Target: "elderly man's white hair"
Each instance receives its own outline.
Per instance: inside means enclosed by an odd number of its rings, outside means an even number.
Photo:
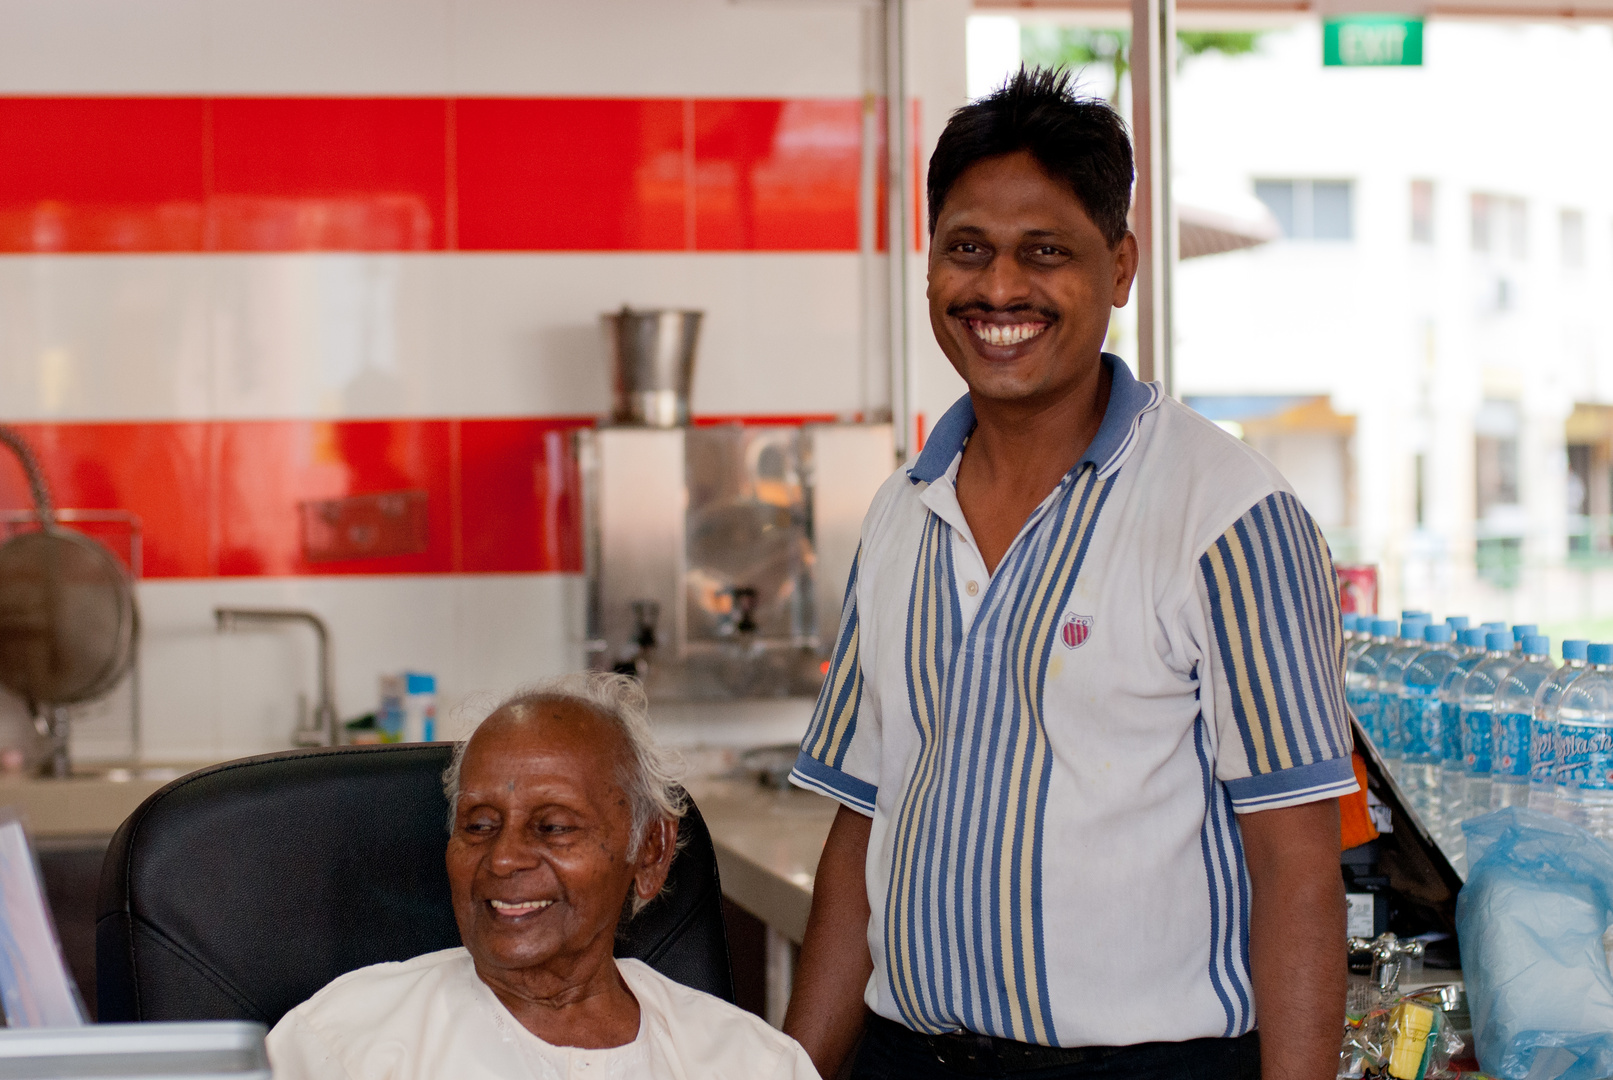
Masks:
[[[523,688],[499,704],[488,716],[507,710],[522,710],[547,703],[568,702],[585,708],[615,725],[627,744],[627,758],[618,780],[629,799],[631,822],[629,860],[634,859],[652,821],[667,819],[680,820],[687,811],[687,798],[680,784],[682,765],[679,755],[658,745],[649,726],[647,697],[639,680],[614,673],[590,671],[562,675]],[[474,729],[455,745],[453,757],[443,776],[452,830],[464,756]]]

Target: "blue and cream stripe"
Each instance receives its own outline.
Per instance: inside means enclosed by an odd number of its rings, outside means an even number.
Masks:
[[[792,775],[794,782],[834,798],[848,802],[871,816],[875,812],[875,787],[843,771],[846,754],[855,736],[864,683],[859,651],[859,627],[856,597],[861,558],[860,547],[849,575],[834,652]]]
[[[1350,792],[1356,786],[1350,762],[1351,739],[1340,671],[1343,642],[1331,558],[1319,529],[1292,493],[1276,492],[1256,504],[1211,545],[1200,560],[1200,573],[1221,668],[1214,699],[1217,709],[1231,709],[1251,775],[1226,782],[1233,804],[1244,811]]]
[[[1204,819],[1199,837],[1208,890],[1210,918],[1208,972],[1212,988],[1225,1014],[1224,1038],[1242,1035],[1254,1026],[1253,992],[1249,961],[1250,890],[1239,829],[1232,803],[1224,784],[1215,777],[1214,750],[1202,713],[1195,719],[1194,740],[1204,797]]]
[[[910,712],[918,733],[919,747],[892,823],[892,858],[884,911],[883,960],[895,1005],[906,1024],[922,1033],[966,1030],[1045,1045],[1058,1045],[1045,961],[1042,880],[1044,822],[1053,764],[1043,713],[1043,691],[1053,642],[1112,483],[1089,464],[1072,473],[1022,533],[994,575],[966,632],[958,605],[950,527],[933,513],[925,521],[910,597],[906,662]]]

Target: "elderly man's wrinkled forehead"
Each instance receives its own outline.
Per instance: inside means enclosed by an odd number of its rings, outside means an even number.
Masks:
[[[467,763],[482,756],[479,751],[485,748],[498,750],[489,762],[496,769],[498,760],[512,750],[529,754],[547,752],[584,757],[601,778],[615,781],[629,753],[627,740],[615,721],[587,703],[567,698],[536,696],[507,703],[486,718],[473,734],[466,750]]]

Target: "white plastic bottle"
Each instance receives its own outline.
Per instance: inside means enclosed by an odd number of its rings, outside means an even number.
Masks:
[[[1461,697],[1463,730],[1462,734],[1466,783],[1464,802],[1468,816],[1481,815],[1489,811],[1493,747],[1493,708],[1495,699],[1507,674],[1522,661],[1522,655],[1514,652],[1512,635],[1504,631],[1494,631],[1486,635],[1484,659],[1464,679]]]
[[[1481,628],[1468,628],[1460,632],[1459,660],[1446,675],[1440,689],[1442,742],[1440,812],[1438,833],[1446,850],[1455,850],[1456,842],[1461,836],[1460,823],[1465,817],[1466,777],[1461,698],[1462,689],[1467,676],[1485,657],[1484,647],[1486,632]]]
[[[1613,663],[1613,644],[1599,643],[1589,646],[1588,656],[1592,669],[1570,683],[1559,701],[1555,768],[1558,781],[1558,813],[1605,840],[1613,841],[1613,670],[1607,670]]]
[[[1397,775],[1399,762],[1403,754],[1404,739],[1400,717],[1400,693],[1403,674],[1408,664],[1425,648],[1424,633],[1429,620],[1419,616],[1403,620],[1395,647],[1384,657],[1378,676],[1378,709],[1377,726],[1383,736],[1378,748]]]
[[[1491,790],[1490,809],[1495,810],[1528,804],[1534,706],[1538,691],[1554,674],[1557,666],[1550,656],[1549,637],[1537,634],[1525,634],[1518,642],[1522,661],[1509,672],[1502,682],[1493,706]]]
[[[1534,707],[1534,722],[1531,729],[1529,809],[1555,815],[1557,798],[1554,773],[1555,751],[1555,733],[1558,707],[1563,690],[1588,669],[1587,658],[1588,642],[1582,639],[1570,639],[1562,641],[1561,648],[1564,663],[1538,690]]]
[[[1346,695],[1347,705],[1373,744],[1381,750],[1383,743],[1382,734],[1377,722],[1378,706],[1378,676],[1384,660],[1397,644],[1391,636],[1396,631],[1396,623],[1392,620],[1374,619],[1371,626],[1371,638],[1367,647],[1352,660],[1346,672]]]
[[[1401,680],[1400,716],[1403,745],[1402,783],[1418,814],[1431,831],[1437,829],[1441,789],[1441,765],[1444,743],[1441,727],[1443,714],[1439,693],[1447,675],[1463,658],[1453,643],[1450,625],[1439,624],[1425,627],[1423,648],[1406,667]]]

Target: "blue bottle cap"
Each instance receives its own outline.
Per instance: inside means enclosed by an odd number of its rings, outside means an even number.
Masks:
[[[1536,624],[1517,624],[1512,627],[1512,637],[1514,642],[1521,642],[1525,636],[1533,635],[1538,633],[1538,628]]]
[[[1459,634],[1469,628],[1470,622],[1469,618],[1465,616],[1448,616],[1446,622],[1452,629],[1453,633]]]
[[[1550,651],[1550,639],[1548,635],[1528,634],[1521,639],[1522,652],[1526,655],[1535,656],[1548,656]]]
[[[1613,664],[1613,644],[1607,643],[1592,643],[1587,646],[1587,659],[1590,664],[1597,665]]]
[[[1403,609],[1400,614],[1401,620],[1416,619],[1425,613],[1412,609]]]
[[[1459,638],[1461,645],[1473,648],[1484,648],[1486,643],[1486,631],[1481,627],[1473,627],[1462,631]]]
[[[1509,651],[1515,642],[1510,633],[1503,631],[1493,631],[1486,633],[1485,648],[1489,651]]]
[[[1426,619],[1414,618],[1403,621],[1400,626],[1400,636],[1402,640],[1419,641],[1423,640],[1423,631],[1428,624]]]
[[[1391,636],[1397,631],[1397,624],[1394,620],[1382,619],[1374,619],[1371,628],[1371,632],[1373,636]]]
[[[1353,632],[1357,630],[1359,620],[1358,616],[1352,613],[1346,613],[1341,616],[1341,621],[1342,629],[1347,632]]]
[[[1426,627],[1424,631],[1424,640],[1429,643],[1438,644],[1450,643],[1452,639],[1452,630],[1449,625],[1441,624],[1434,624]]]
[[[411,672],[407,672],[405,676],[406,680],[406,693],[410,694],[431,693],[436,693],[436,680],[434,675]]]
[[[1564,661],[1572,660],[1585,661],[1587,657],[1588,640],[1583,639],[1567,639],[1562,642],[1561,649]]]
[[[1490,621],[1482,624],[1481,628],[1487,632],[1494,631],[1503,631],[1507,630],[1507,623],[1500,621]]]

